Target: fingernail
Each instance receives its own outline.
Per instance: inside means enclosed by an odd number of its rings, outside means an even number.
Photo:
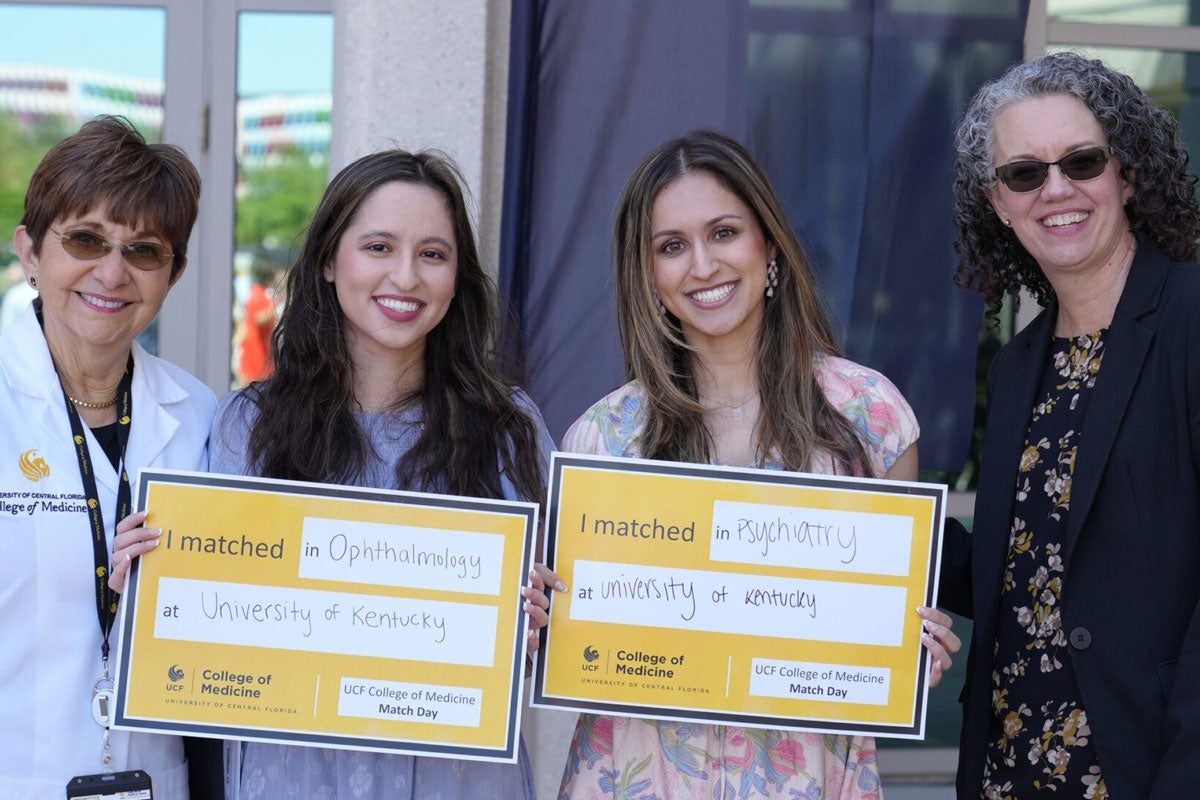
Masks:
[[[563,581],[560,580],[555,583],[554,587],[557,591],[562,592],[566,592],[568,587],[566,585]]]
[[[926,616],[930,613],[931,609],[927,607],[923,606],[917,606],[916,609],[917,613],[922,616]]]

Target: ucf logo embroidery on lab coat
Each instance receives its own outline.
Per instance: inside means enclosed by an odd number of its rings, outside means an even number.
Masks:
[[[50,468],[44,459],[38,456],[36,450],[30,449],[21,454],[19,461],[19,466],[22,473],[26,478],[33,482],[39,482],[42,478],[50,477]]]

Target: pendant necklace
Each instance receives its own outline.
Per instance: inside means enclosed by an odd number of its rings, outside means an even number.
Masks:
[[[758,398],[758,392],[753,392],[737,404],[730,404],[719,402],[706,403],[702,398],[701,403],[705,406],[707,413],[714,414],[726,414],[737,420],[742,420],[744,417],[744,408],[754,400]]]

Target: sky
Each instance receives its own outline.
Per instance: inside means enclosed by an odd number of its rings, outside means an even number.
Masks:
[[[161,81],[164,75],[166,12],[163,8],[91,7],[0,3],[0,63],[68,66]],[[241,12],[239,20],[239,95],[246,96],[278,92],[330,93],[332,84],[332,16],[328,14],[294,14],[259,12]]]

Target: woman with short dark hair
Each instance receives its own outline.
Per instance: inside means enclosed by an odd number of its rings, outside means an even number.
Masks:
[[[11,567],[0,596],[2,640],[0,667],[7,693],[0,707],[0,797],[62,798],[68,779],[110,771],[142,770],[152,778],[155,798],[188,798],[188,769],[180,737],[108,730],[118,594],[131,559],[154,547],[156,533],[141,527],[145,514],[132,514],[130,478],[141,467],[205,470],[207,435],[216,400],[209,389],[181,369],[147,353],[134,340],[152,323],[185,268],[188,240],[199,209],[200,177],[184,153],[174,146],[148,143],[126,120],[101,116],[50,149],[33,174],[14,242],[27,282],[39,292],[32,305],[0,337],[0,402],[7,425],[0,426],[0,495],[8,513],[0,514],[0,557]]]

